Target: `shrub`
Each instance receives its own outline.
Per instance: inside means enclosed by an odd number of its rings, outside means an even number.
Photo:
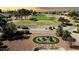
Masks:
[[[79,33],[79,31],[73,31],[73,33]]]
[[[79,23],[79,20],[75,20],[74,22]]]
[[[71,42],[75,42],[77,40],[71,36],[67,38],[67,41]]]
[[[53,28],[51,27],[48,28],[51,30],[53,30]]]
[[[71,22],[69,20],[64,18],[65,17],[61,17],[57,20],[63,23],[64,22]]]
[[[54,41],[53,40],[54,38],[52,40],[52,37],[49,38],[50,42]]]
[[[38,21],[37,18],[30,18],[30,20],[34,21]]]
[[[65,27],[68,26],[73,26],[73,24],[68,22],[63,23],[61,25]]]
[[[37,47],[33,50],[36,51],[37,51],[44,48],[41,47]]]
[[[63,27],[62,26],[58,26],[58,29],[57,27],[56,32],[57,36],[62,36],[63,32]]]
[[[11,38],[13,35],[11,34],[4,34],[1,36],[3,40]]]
[[[70,48],[79,49],[79,46],[75,45],[70,45]]]
[[[4,51],[8,49],[8,46],[4,45],[0,40],[0,51]]]
[[[30,33],[27,29],[26,31],[20,30],[22,31],[15,31],[17,32],[14,34],[19,34],[17,35],[22,34],[30,34]]]
[[[23,27],[21,28],[23,29],[29,29],[29,28],[25,26]]]
[[[3,34],[1,37],[3,38],[0,40],[4,41],[2,40],[12,40],[20,38],[24,37],[23,36],[23,34],[30,34],[30,32],[28,31],[16,31],[16,33],[10,34]]]
[[[3,44],[0,40],[0,46],[3,45]]]

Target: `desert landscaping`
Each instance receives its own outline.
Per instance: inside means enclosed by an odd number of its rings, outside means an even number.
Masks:
[[[32,9],[20,8],[19,10],[19,8],[16,10],[2,11],[4,10],[0,9],[0,51],[75,51],[79,50],[79,11],[71,8],[71,10],[67,8],[69,10],[63,10],[62,8],[56,11],[56,10],[51,9],[51,11],[47,9],[48,10],[41,9],[37,8],[39,9],[30,8]]]

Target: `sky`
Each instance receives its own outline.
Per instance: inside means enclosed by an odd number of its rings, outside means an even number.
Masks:
[[[38,7],[0,7],[0,9],[4,10],[2,11],[14,10],[23,9],[21,8],[25,9],[37,11],[41,11],[42,12],[46,10]]]
[[[42,12],[49,11],[62,11],[71,10],[75,10],[79,11],[79,7],[0,7],[0,9],[4,10],[2,11],[13,10],[22,9],[22,8],[30,10],[38,11]]]

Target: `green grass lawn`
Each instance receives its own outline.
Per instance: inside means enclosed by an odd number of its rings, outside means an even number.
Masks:
[[[44,14],[36,14],[38,15],[33,15],[32,18],[36,18],[38,20],[52,20],[56,18],[54,17],[48,17]]]
[[[19,21],[14,23],[18,26],[24,26],[37,25],[41,25],[39,26],[44,25],[58,25],[60,23],[56,20],[51,21],[53,20],[41,20],[37,21],[25,20],[19,20]]]
[[[36,15],[32,17],[39,19],[37,20],[39,21],[26,20],[20,20],[14,23],[18,26],[24,26],[37,25],[53,25],[54,24],[55,25],[60,23],[57,21],[57,18],[52,16],[53,17],[47,17],[47,16],[43,14],[39,15],[41,14],[37,15],[36,17]]]

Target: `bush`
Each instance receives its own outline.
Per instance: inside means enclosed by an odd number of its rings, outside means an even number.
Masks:
[[[70,48],[79,49],[79,46],[75,45],[71,45]]]
[[[70,37],[71,32],[70,32],[66,30],[64,30],[62,35],[62,39],[65,40],[67,40],[68,37]]]
[[[29,28],[25,26],[23,27],[21,28],[23,29],[29,29]]]
[[[0,40],[0,46],[3,45],[3,44]]]
[[[8,46],[4,45],[3,42],[0,41],[0,51],[4,51],[8,49]]]
[[[30,20],[37,21],[38,21],[37,18],[30,18]]]
[[[44,48],[41,47],[36,47],[36,49],[35,47],[33,51],[39,51],[39,50]]]
[[[3,45],[5,46],[0,46],[0,48],[7,48],[9,46]]]
[[[74,22],[79,23],[79,20],[75,20]]]
[[[58,20],[58,21],[63,22],[71,22],[69,20],[64,18],[65,17],[60,17]]]
[[[30,34],[30,31],[26,30],[27,31],[16,31],[16,34],[19,34],[17,35],[22,34]]]
[[[66,25],[70,26],[74,25],[70,23],[65,23]]]
[[[24,34],[30,34],[30,31],[24,31]]]
[[[51,43],[53,40],[51,36],[49,40],[50,40]]]
[[[0,37],[2,37],[2,39],[5,39],[3,40],[11,38],[13,35],[11,34],[4,34]]]
[[[60,36],[61,37],[63,33],[63,27],[62,26],[58,26],[58,29],[57,27],[56,32],[57,36]]]
[[[73,31],[73,33],[79,33],[79,31]]]
[[[53,28],[51,27],[48,28],[51,30],[53,30]]]
[[[68,26],[73,26],[73,24],[68,22],[63,23],[61,25],[65,27]]]

